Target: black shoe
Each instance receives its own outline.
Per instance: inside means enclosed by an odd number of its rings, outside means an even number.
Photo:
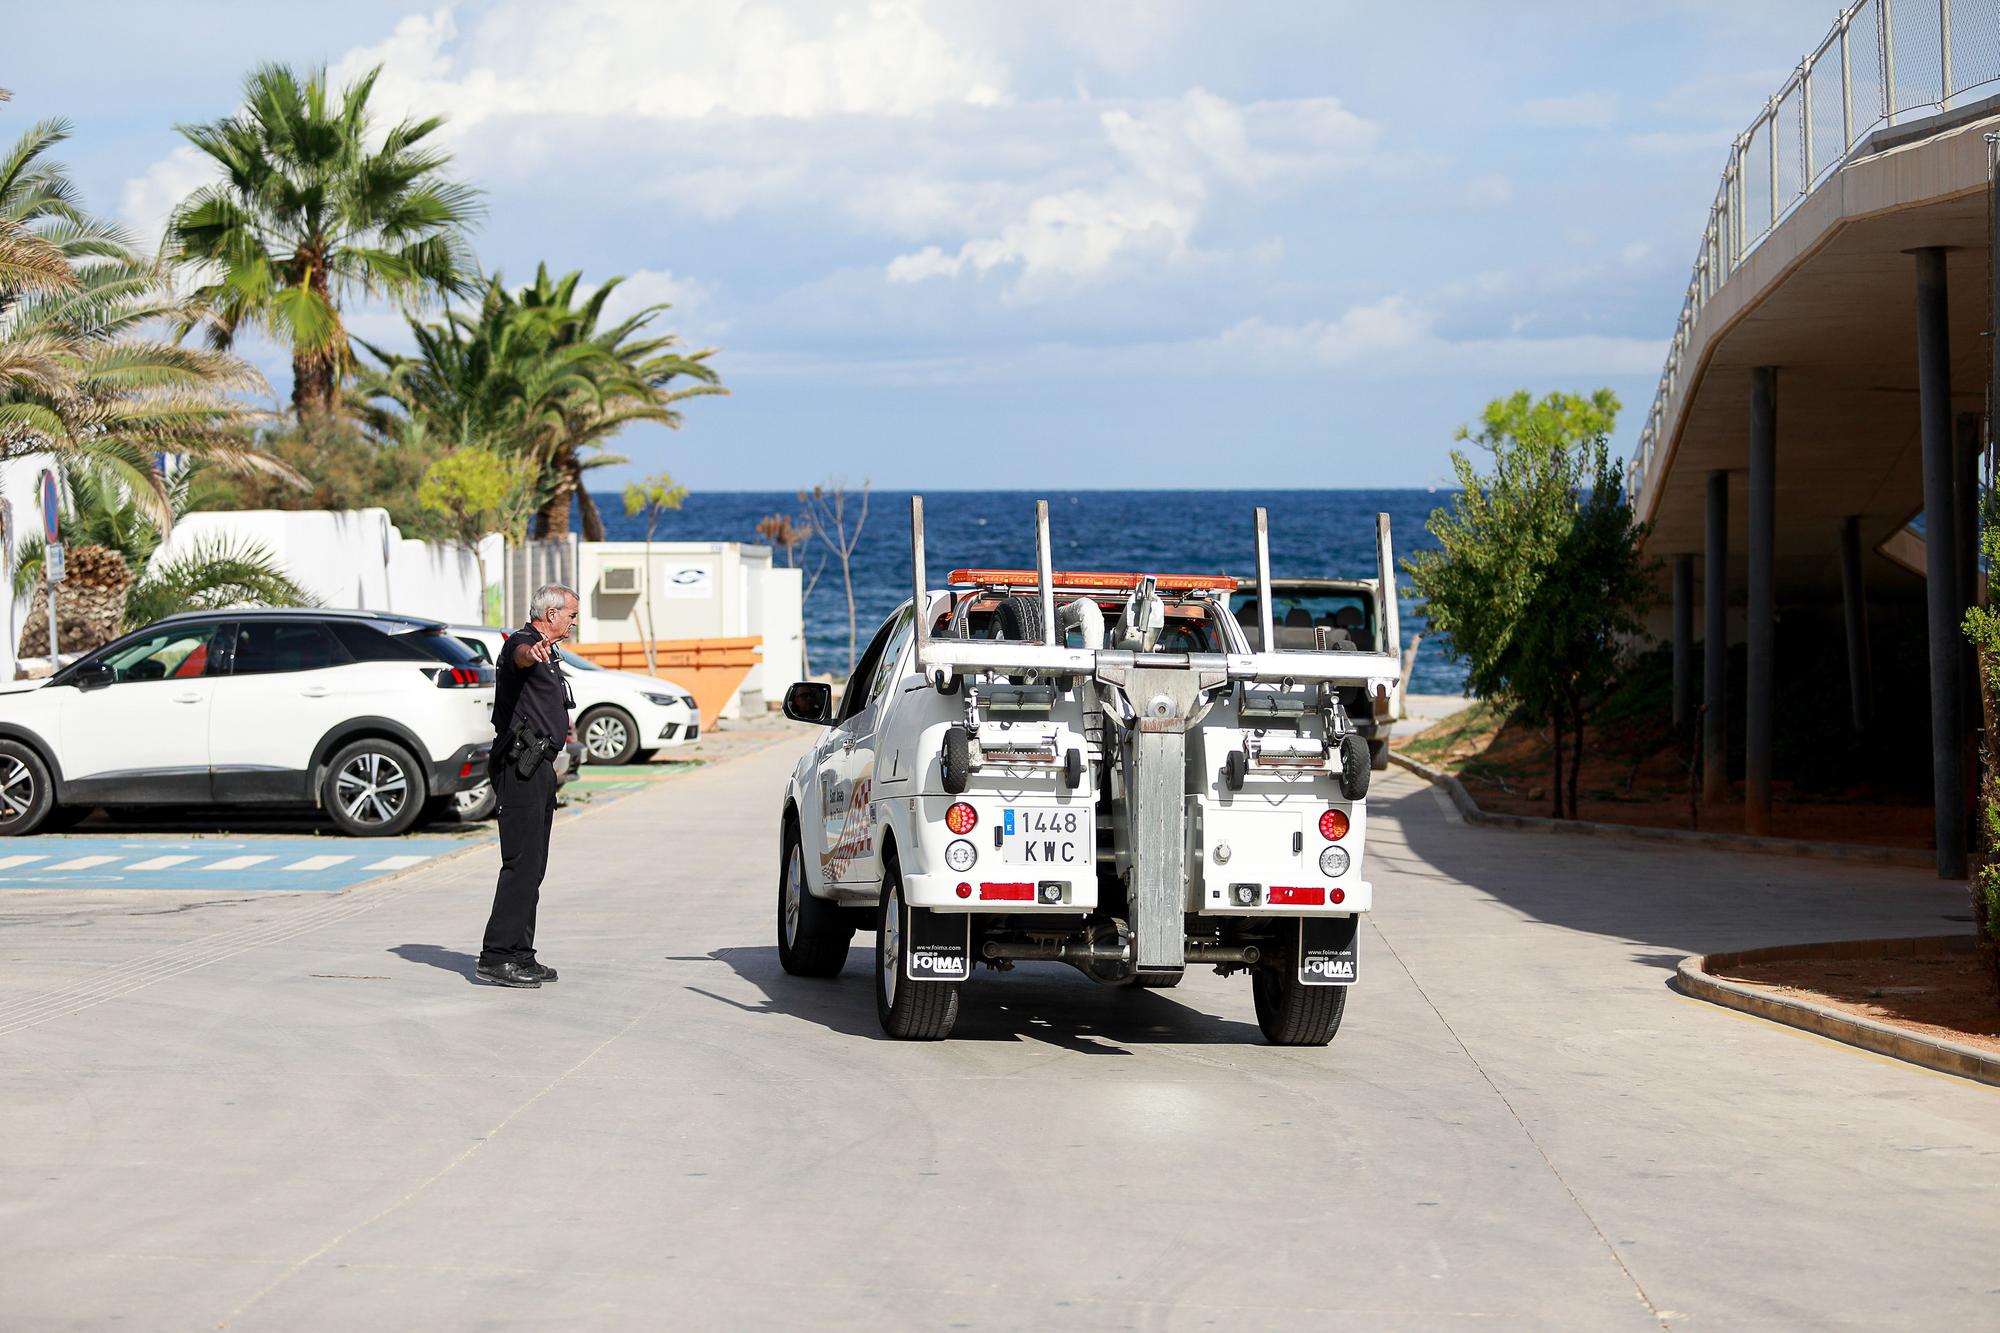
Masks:
[[[496,985],[517,988],[539,988],[543,978],[541,973],[547,971],[530,962],[526,964],[509,961],[495,964],[480,963],[476,969],[477,976]]]
[[[543,983],[555,983],[558,979],[558,974],[556,970],[539,962],[533,962],[523,965],[524,973]]]

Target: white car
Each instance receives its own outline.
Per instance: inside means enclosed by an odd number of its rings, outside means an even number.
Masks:
[[[620,764],[651,761],[659,750],[687,745],[700,738],[700,713],[693,696],[672,681],[648,675],[605,668],[567,649],[557,651],[574,700],[572,711],[585,762]],[[510,631],[488,626],[452,626],[449,631],[465,643],[484,663],[494,663]]]
[[[182,613],[125,635],[44,679],[0,684],[0,836],[72,825],[96,807],[317,804],[342,831],[357,836],[398,835],[423,816],[441,813],[455,792],[481,779],[493,737],[494,673],[435,622],[378,613],[291,609]]]

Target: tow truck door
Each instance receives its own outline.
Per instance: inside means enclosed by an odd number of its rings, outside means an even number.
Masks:
[[[821,815],[821,880],[829,887],[865,887],[881,881],[879,830],[874,801],[875,763],[879,748],[878,735],[897,693],[887,687],[897,676],[912,634],[912,619],[906,606],[886,622],[857,664],[842,703],[841,718],[822,740],[816,769]]]

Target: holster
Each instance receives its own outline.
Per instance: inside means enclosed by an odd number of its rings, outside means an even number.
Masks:
[[[531,778],[542,762],[551,762],[562,747],[561,742],[545,737],[524,722],[516,722],[504,742],[494,750],[494,768],[510,768],[521,780]]]

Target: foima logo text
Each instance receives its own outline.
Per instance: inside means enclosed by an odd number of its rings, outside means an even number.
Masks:
[[[1310,958],[1306,961],[1304,970],[1309,974],[1320,976],[1333,980],[1353,980],[1355,976],[1355,963],[1352,959],[1334,958]]]
[[[951,955],[917,952],[912,954],[910,964],[911,972],[924,972],[955,977],[962,975],[964,971],[964,959]]]

